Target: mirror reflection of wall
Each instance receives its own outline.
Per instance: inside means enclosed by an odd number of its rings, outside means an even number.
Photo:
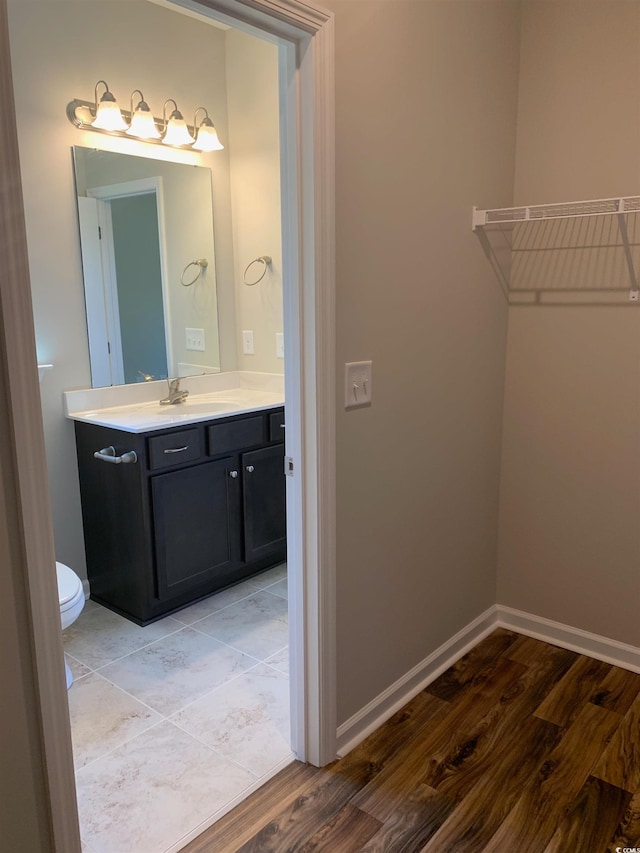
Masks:
[[[211,172],[208,168],[92,149],[74,147],[74,158],[92,380],[94,387],[193,374],[220,372]],[[188,266],[196,259],[206,259],[206,266]]]

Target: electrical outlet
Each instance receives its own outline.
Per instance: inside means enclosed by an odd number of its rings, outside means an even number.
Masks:
[[[372,361],[363,361],[361,362],[349,363],[345,364],[345,409],[371,405],[372,399]]]
[[[629,294],[629,301],[634,302],[640,301],[639,300],[639,292],[638,290],[634,290],[632,289]]]
[[[246,355],[254,355],[254,338],[252,330],[245,330],[242,332],[243,352]]]
[[[185,345],[187,350],[194,351],[205,351],[205,336],[204,329],[192,328],[186,328],[185,331],[186,343]]]
[[[284,337],[283,333],[275,333],[276,343],[276,358],[284,358]]]

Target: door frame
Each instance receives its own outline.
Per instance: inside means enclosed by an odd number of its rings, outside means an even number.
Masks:
[[[301,567],[292,581],[292,682],[298,685],[293,697],[293,732],[295,752],[311,764],[324,765],[336,757],[335,562],[335,420],[334,71],[332,14],[301,0],[171,0],[178,5],[215,16],[263,37],[267,34],[283,45],[279,58],[291,84],[284,98],[288,120],[281,140],[293,165],[284,177],[284,214],[288,230],[283,233],[283,248],[290,279],[285,283],[285,333],[289,355],[284,390],[292,404],[287,450],[295,469],[287,497],[301,514],[294,527],[289,552]],[[25,706],[35,719],[29,730],[35,796],[34,815],[47,823],[51,849],[60,853],[81,853],[55,575],[52,569],[55,559],[40,399],[9,46],[6,0],[0,0],[0,106],[6,119],[0,137],[0,166],[3,178],[0,209],[0,427],[5,442],[4,470],[0,470],[0,553],[9,553],[11,577],[15,580],[12,612],[19,621],[15,636],[22,639],[17,679],[16,708],[29,693],[35,695],[35,707]]]
[[[167,271],[167,255],[163,182],[161,175],[113,184],[87,188],[87,196],[98,201],[98,223],[102,230],[101,255],[104,296],[105,324],[109,331],[111,369],[115,380],[112,384],[122,384],[124,380],[124,362],[120,324],[119,302],[116,269],[112,218],[111,201],[141,195],[154,195],[156,202],[162,299],[163,305],[164,337],[167,366],[167,377],[172,375],[170,367],[174,362],[170,304],[170,292]],[[91,355],[92,375],[93,380],[93,359]]]

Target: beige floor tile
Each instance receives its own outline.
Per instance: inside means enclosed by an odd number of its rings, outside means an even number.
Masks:
[[[216,812],[254,782],[255,776],[224,758],[170,723],[164,721],[128,743],[77,772],[77,791],[82,838],[98,853],[162,853]]]
[[[259,588],[264,589],[277,582],[287,578],[287,564],[283,563],[277,566],[276,566],[250,578],[250,582]]]
[[[63,641],[66,652],[92,669],[96,669],[143,647],[183,627],[183,625],[170,617],[164,618],[145,627],[141,627],[132,622],[93,602],[87,601],[84,609],[79,618],[67,629],[63,632]]]
[[[189,627],[184,627],[181,631],[154,643],[100,670],[102,675],[159,713],[166,716],[179,710],[254,665],[255,661],[238,650],[196,631]]]
[[[285,647],[266,659],[265,663],[277,669],[289,677],[290,670],[289,667],[289,648]]]
[[[218,593],[212,595],[174,614],[172,618],[186,625],[191,625],[203,618],[243,599],[256,592],[258,587],[249,581],[245,581]]]
[[[164,719],[95,672],[89,674],[75,682],[68,694],[74,758],[74,763],[77,770],[134,737]]]
[[[291,753],[290,742],[289,688],[287,676],[264,664],[259,664],[231,682],[219,688],[172,717],[173,722],[223,755],[259,775],[266,773]]]
[[[196,623],[196,629],[232,646],[261,661],[284,647],[288,642],[288,608],[285,600],[266,591],[260,591]]]

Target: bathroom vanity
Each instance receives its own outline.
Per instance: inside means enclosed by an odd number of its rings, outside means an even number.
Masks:
[[[150,407],[122,407],[120,418],[112,411],[74,414],[86,555],[91,598],[143,626],[190,603],[286,559],[286,534],[283,406],[241,407],[241,412],[228,401],[218,406],[210,396],[207,401],[166,407],[150,416]]]

